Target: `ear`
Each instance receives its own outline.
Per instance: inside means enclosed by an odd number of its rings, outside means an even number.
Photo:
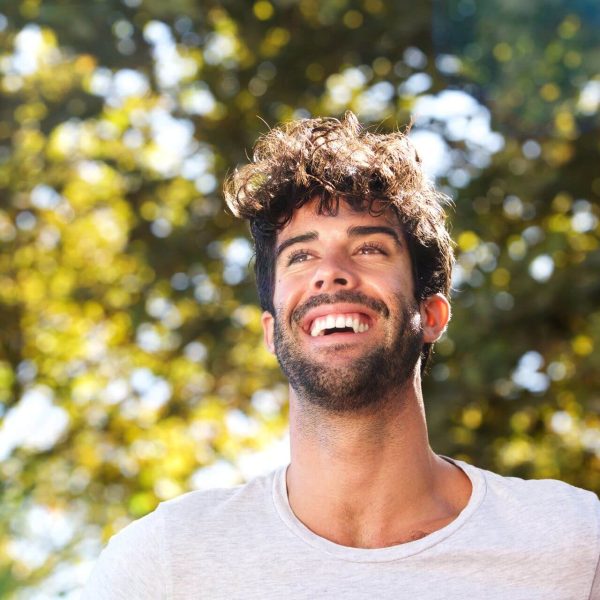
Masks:
[[[443,294],[438,293],[428,297],[421,302],[420,309],[425,343],[432,343],[438,340],[444,332],[450,319],[450,305],[447,299]]]
[[[274,341],[274,318],[272,314],[267,311],[263,311],[261,318],[261,322],[263,329],[263,335],[265,344],[271,353],[275,354]]]

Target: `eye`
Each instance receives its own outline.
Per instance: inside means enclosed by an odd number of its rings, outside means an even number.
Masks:
[[[287,266],[294,264],[301,263],[311,259],[312,257],[309,251],[304,249],[298,249],[289,254],[287,261]]]
[[[362,254],[367,255],[374,254],[387,255],[387,251],[385,250],[384,246],[378,243],[374,242],[368,242],[361,245],[358,249],[356,254]]]

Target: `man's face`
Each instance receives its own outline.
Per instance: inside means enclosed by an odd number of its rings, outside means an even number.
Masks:
[[[290,222],[279,233],[276,242],[274,301],[275,315],[263,314],[266,341],[275,352],[282,368],[292,387],[300,397],[335,412],[342,412],[374,405],[383,400],[388,390],[400,387],[413,375],[423,342],[420,307],[415,301],[409,251],[395,214],[391,211],[379,216],[354,211],[343,201],[336,216],[319,215],[315,211],[315,203],[311,202],[297,211]]]

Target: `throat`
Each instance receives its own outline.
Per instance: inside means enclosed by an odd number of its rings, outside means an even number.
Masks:
[[[393,524],[389,523],[385,526],[380,526],[375,529],[365,527],[365,522],[352,524],[348,522],[336,525],[331,521],[327,524],[316,522],[305,523],[314,533],[339,545],[354,548],[373,549],[393,547],[417,541],[424,538],[452,522],[453,516],[430,524]]]
[[[349,545],[353,547],[369,549],[374,549],[392,547],[416,541],[426,537],[434,531],[427,531],[419,529],[404,533],[400,533],[393,536],[388,535],[381,537],[374,537],[372,538],[366,537],[362,539],[359,538]]]

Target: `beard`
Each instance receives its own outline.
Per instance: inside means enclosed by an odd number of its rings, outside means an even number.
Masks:
[[[279,363],[290,384],[300,399],[334,413],[345,413],[376,407],[385,402],[393,390],[399,390],[412,376],[423,346],[423,332],[415,316],[419,314],[418,305],[414,301],[408,305],[402,296],[397,299],[397,312],[393,315],[386,305],[359,292],[343,291],[333,295],[324,294],[312,298],[296,310],[291,318],[296,324],[311,309],[316,306],[338,302],[351,302],[365,305],[374,310],[384,319],[389,319],[393,334],[390,340],[372,348],[360,356],[341,366],[327,364],[326,360],[315,360],[306,352],[301,349],[279,314],[275,313],[274,334],[275,352]],[[342,343],[328,348],[330,352],[342,351],[348,346]]]

